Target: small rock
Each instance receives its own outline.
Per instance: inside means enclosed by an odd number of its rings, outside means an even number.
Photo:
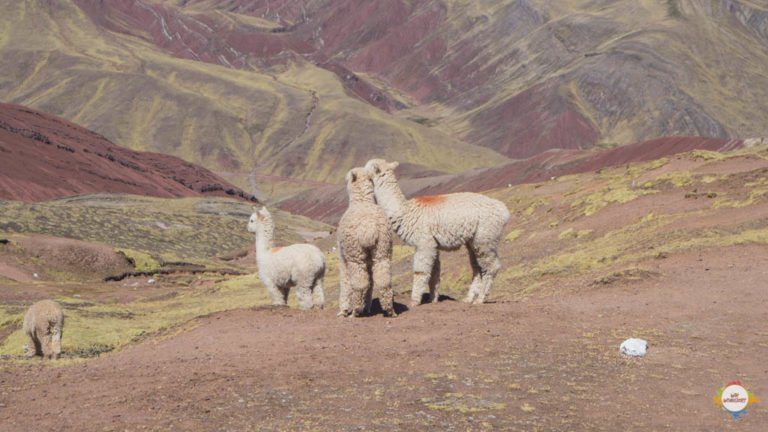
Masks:
[[[39,277],[38,273],[33,273],[32,277],[33,276],[35,278],[39,278]]]
[[[73,297],[76,298],[81,298],[81,295],[77,294],[74,294]]]
[[[620,346],[620,353],[632,357],[641,357],[645,356],[647,349],[647,341],[641,339],[635,338],[631,338],[624,341]]]
[[[147,283],[150,285],[152,285],[156,283],[156,279],[152,278],[147,281]]]

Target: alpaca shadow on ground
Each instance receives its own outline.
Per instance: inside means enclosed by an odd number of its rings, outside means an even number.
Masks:
[[[370,313],[366,316],[373,316],[383,314],[384,312],[381,306],[380,302],[378,298],[372,300]],[[395,312],[399,315],[404,313],[408,311],[409,307],[402,303],[394,302],[393,305]]]
[[[442,302],[447,301],[453,302],[457,301],[456,299],[450,296],[446,295],[439,295],[438,298],[438,302]],[[431,303],[431,299],[430,294],[426,293],[422,295],[421,304],[427,304]]]

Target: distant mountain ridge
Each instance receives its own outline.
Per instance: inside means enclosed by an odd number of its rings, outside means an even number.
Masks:
[[[228,180],[253,192],[268,185],[258,180],[277,177],[330,184],[340,183],[346,170],[374,156],[405,161],[417,172],[439,172],[450,174],[502,165],[552,150],[618,146],[668,136],[698,136],[727,139],[767,135],[768,99],[768,6],[752,0],[579,1],[529,0],[426,0],[374,2],[359,0],[101,0],[17,1],[5,5],[0,38],[0,100],[23,104],[71,119],[131,148],[174,154],[226,175]]]
[[[133,151],[116,145],[100,135],[57,117],[16,105],[0,104],[0,199],[27,201],[38,201],[74,195],[96,193],[121,193],[161,197],[228,196],[249,201],[251,197],[206,169],[172,156],[155,153]]]

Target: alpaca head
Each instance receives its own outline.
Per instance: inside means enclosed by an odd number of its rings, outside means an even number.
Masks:
[[[350,202],[354,201],[361,202],[374,202],[374,191],[372,178],[366,169],[361,167],[357,167],[352,169],[346,174],[345,179]]]
[[[254,233],[271,233],[274,227],[272,217],[268,210],[264,207],[258,210],[254,207],[254,212],[251,214],[248,225],[248,231]]]
[[[388,162],[382,159],[373,159],[366,162],[365,168],[373,180],[375,185],[379,186],[385,183],[389,183],[396,182],[397,180],[394,173],[399,164],[398,162]]]

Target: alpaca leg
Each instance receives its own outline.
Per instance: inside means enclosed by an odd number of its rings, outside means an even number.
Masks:
[[[478,304],[484,303],[491,289],[495,277],[501,267],[497,252],[495,248],[483,248],[482,252],[478,255],[478,260],[482,269],[482,283],[477,297],[473,303]]]
[[[61,346],[62,330],[56,325],[52,330],[52,338],[51,342],[52,356],[53,359],[58,359],[60,355],[61,351]]]
[[[414,271],[413,286],[411,296],[411,307],[420,305],[423,295],[428,290],[429,281],[437,253],[436,247],[417,247],[414,257]]]
[[[267,286],[267,290],[270,297],[273,305],[287,305],[287,296],[288,292],[287,288],[283,289],[280,289],[270,283]]]
[[[315,282],[312,288],[313,307],[317,309],[324,309],[324,298],[323,279],[324,279],[323,275],[319,275],[315,280]]]
[[[24,346],[24,355],[31,358],[37,355],[41,354],[39,343],[33,336],[28,334],[27,336],[28,342]]]
[[[373,284],[379,296],[381,306],[385,315],[395,317],[397,315],[394,309],[393,291],[391,281],[391,264],[388,257],[382,261],[375,262],[372,269],[373,277]]]
[[[312,287],[314,280],[310,279],[300,281],[296,286],[296,295],[299,309],[303,310],[307,310],[312,308],[313,304],[312,293]]]
[[[41,339],[40,343],[41,345],[43,358],[47,359],[51,357],[53,353],[52,350],[52,337],[50,333],[46,332],[44,336]]]
[[[350,304],[353,316],[360,316],[364,313],[366,305],[365,302],[366,293],[369,287],[369,276],[366,264],[349,262],[347,265],[347,269],[350,285]]]
[[[472,303],[477,295],[480,289],[482,284],[482,280],[481,269],[477,256],[477,252],[473,246],[474,245],[467,245],[468,252],[471,266],[473,273],[473,277],[467,296],[462,300],[467,303]]]
[[[372,308],[373,294],[373,288],[372,265],[367,265],[366,268],[368,276],[368,281],[366,285],[365,295],[364,299],[365,313],[370,314]]]
[[[339,267],[340,288],[339,293],[339,310],[338,316],[347,316],[352,313],[351,302],[351,290],[349,278],[347,270],[347,265],[343,258],[340,258]]]
[[[432,303],[437,303],[439,299],[440,271],[441,273],[439,252],[438,250],[432,269],[430,277],[429,284],[430,299]]]

